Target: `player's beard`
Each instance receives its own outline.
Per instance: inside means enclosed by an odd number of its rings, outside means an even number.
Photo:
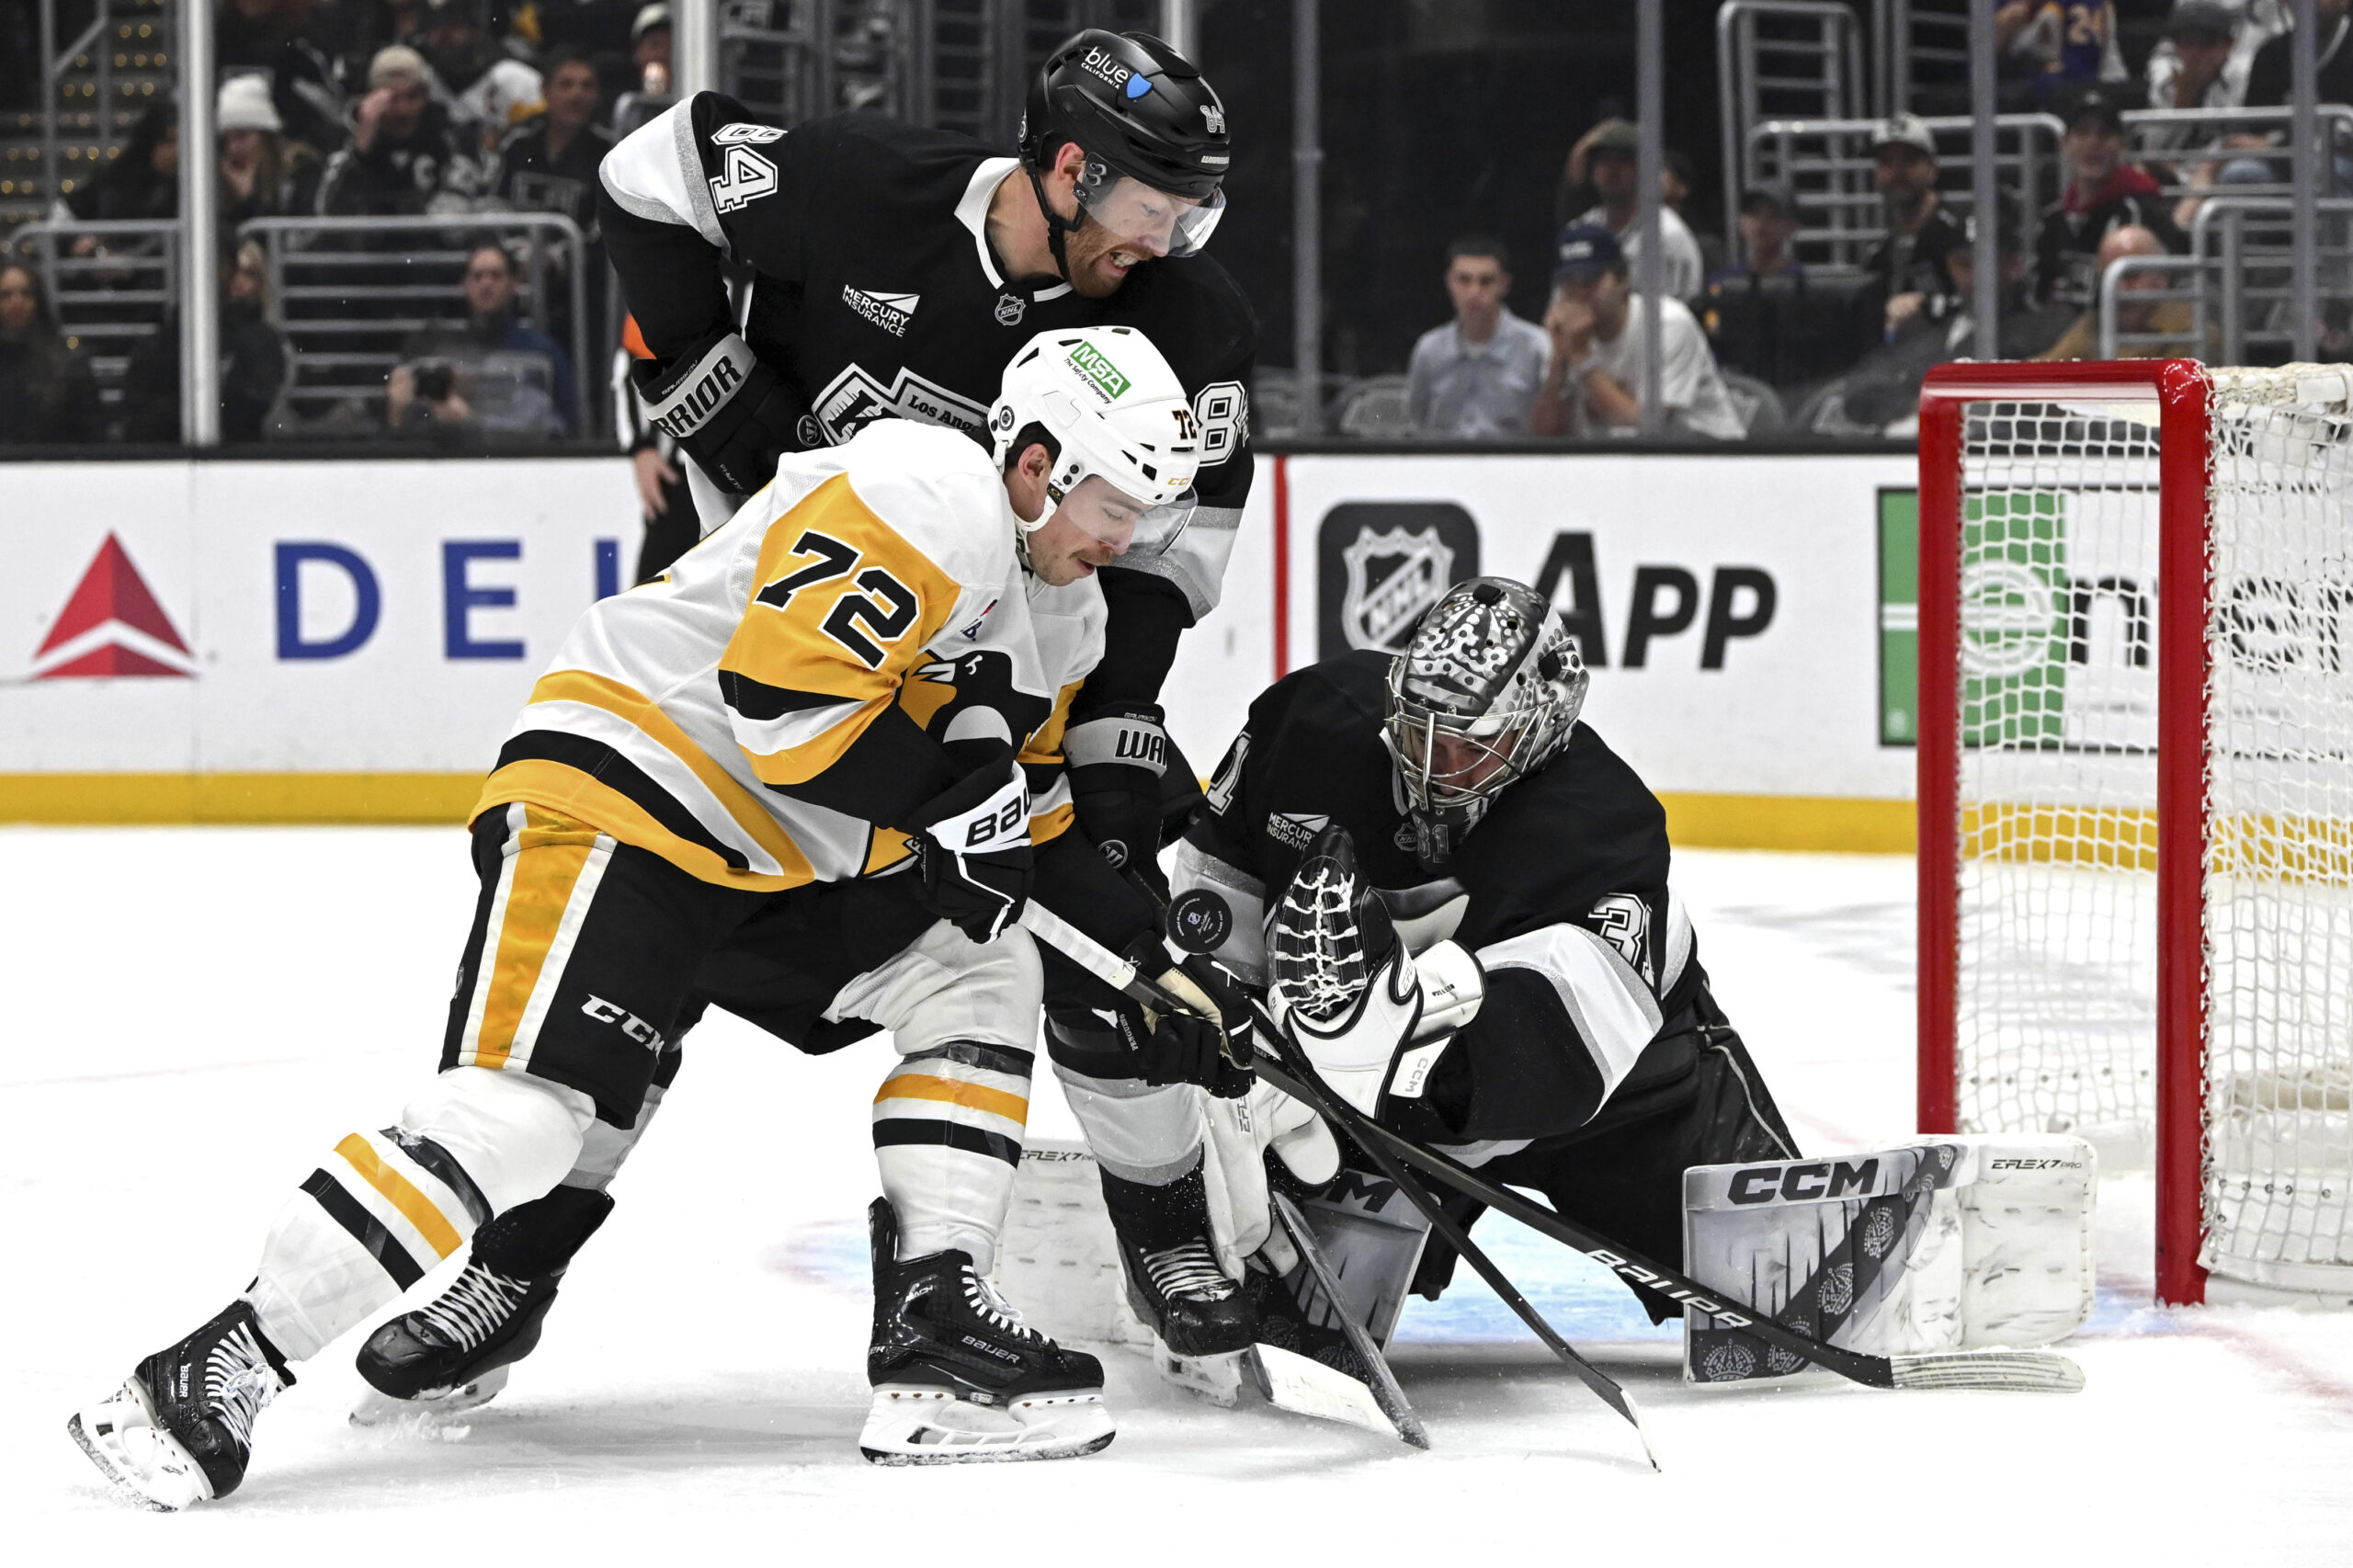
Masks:
[[[1084,297],[1100,299],[1115,294],[1124,280],[1124,273],[1107,271],[1103,260],[1115,250],[1143,260],[1146,253],[1129,247],[1120,238],[1100,223],[1086,221],[1074,231],[1066,233],[1064,248],[1068,278],[1074,290]]]

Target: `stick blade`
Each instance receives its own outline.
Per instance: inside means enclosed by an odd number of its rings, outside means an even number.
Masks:
[[[1428,1449],[1430,1440],[1410,1408],[1392,1413],[1365,1382],[1314,1360],[1268,1344],[1258,1343],[1246,1353],[1261,1390],[1270,1403],[1285,1410],[1348,1424],[1396,1437],[1413,1447]]]
[[[2086,1383],[2080,1367],[2068,1358],[2052,1351],[1990,1351],[1901,1355],[1891,1358],[1895,1388],[2072,1393],[2081,1392]]]

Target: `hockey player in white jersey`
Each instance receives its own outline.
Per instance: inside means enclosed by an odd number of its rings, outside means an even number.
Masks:
[[[991,422],[997,459],[960,433],[885,420],[842,445],[786,458],[773,483],[658,580],[592,608],[536,687],[483,790],[472,827],[481,889],[437,1075],[385,1129],[345,1135],[277,1216],[252,1281],[213,1319],[140,1364],[114,1393],[74,1415],[69,1432],[121,1492],[165,1510],[228,1495],[245,1475],[255,1419],[307,1360],[461,1247],[478,1228],[628,1139],[692,995],[743,1012],[809,1050],[887,1028],[899,1054],[873,1107],[882,1195],[872,1209],[876,1304],[863,1451],[881,1463],[1069,1457],[1111,1440],[1099,1364],[1030,1330],[986,1282],[1020,1147],[1040,984],[1036,949],[1011,924],[1051,862],[1108,874],[1070,823],[1059,747],[1071,698],[1101,647],[1104,613],[1092,573],[1179,508],[1198,460],[1197,424],[1165,360],[1129,328],[1041,334],[1015,357]],[[505,1284],[488,1276],[453,1311],[487,1310]],[[1083,896],[1057,912],[1086,925]]]

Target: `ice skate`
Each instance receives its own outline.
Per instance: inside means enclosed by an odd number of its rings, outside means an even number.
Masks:
[[[227,1496],[240,1485],[250,1460],[252,1422],[278,1393],[295,1381],[282,1358],[260,1334],[250,1305],[239,1301],[177,1344],[143,1359],[114,1394],[69,1418],[68,1432],[119,1494],[152,1509],[167,1512]]]
[[[975,1271],[967,1254],[950,1249],[902,1262],[896,1259],[897,1221],[888,1199],[877,1199],[870,1213],[875,1275],[875,1315],[868,1367],[874,1397],[859,1441],[864,1457],[877,1464],[904,1465],[1063,1459],[1097,1451],[1110,1443],[1116,1429],[1102,1397],[1102,1369],[1095,1357],[1063,1348],[1031,1328]]]
[[[1154,1358],[1171,1380],[1193,1387],[1193,1378],[1172,1371],[1169,1365],[1230,1356],[1247,1347],[1256,1337],[1256,1316],[1250,1301],[1222,1270],[1211,1244],[1204,1178],[1199,1167],[1171,1184],[1153,1187],[1104,1173],[1105,1199],[1118,1242],[1129,1304],[1166,1356]]]
[[[535,1349],[570,1259],[608,1215],[613,1202],[604,1194],[560,1187],[543,1199],[518,1206],[485,1226],[460,1278],[433,1301],[381,1325],[367,1340],[357,1357],[357,1369],[370,1387],[350,1412],[354,1425],[370,1426],[449,1416],[489,1403],[506,1386],[512,1366]]]

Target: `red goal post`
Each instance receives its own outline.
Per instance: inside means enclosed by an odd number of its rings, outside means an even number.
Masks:
[[[2168,1303],[2204,1300],[2208,1264],[2254,1284],[2353,1291],[2352,1005],[2333,969],[2353,963],[2353,656],[2338,645],[2353,624],[2353,370],[2317,365],[2239,372],[2170,361],[1941,365],[1928,375],[1920,407],[1918,645],[1919,1126],[1923,1131],[2070,1131],[2154,1154],[2156,1184],[2156,1293]]]

